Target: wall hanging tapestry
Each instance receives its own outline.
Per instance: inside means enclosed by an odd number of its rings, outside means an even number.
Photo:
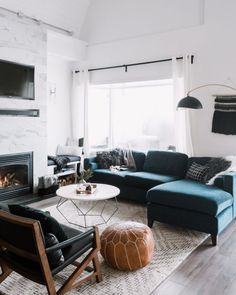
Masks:
[[[212,132],[217,133],[229,135],[236,135],[236,95],[223,95],[219,96],[216,96],[215,101],[215,109],[212,122]]]

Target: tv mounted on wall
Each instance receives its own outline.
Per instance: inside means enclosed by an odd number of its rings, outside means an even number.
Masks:
[[[23,65],[7,61],[0,60],[0,97],[9,98],[14,98],[34,100],[35,99],[34,90],[34,67],[32,66]]]

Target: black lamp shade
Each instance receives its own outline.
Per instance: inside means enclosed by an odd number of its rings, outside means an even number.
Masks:
[[[177,108],[182,108],[197,109],[201,109],[203,108],[201,102],[196,98],[191,96],[187,96],[180,100],[177,106]]]

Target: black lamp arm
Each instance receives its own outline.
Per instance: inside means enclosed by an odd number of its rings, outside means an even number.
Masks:
[[[187,95],[188,97],[190,93],[196,90],[210,86],[218,86],[223,87],[236,91],[236,88],[234,88],[230,86],[222,84],[204,84],[206,85],[202,85],[192,89],[189,91],[188,91]]]

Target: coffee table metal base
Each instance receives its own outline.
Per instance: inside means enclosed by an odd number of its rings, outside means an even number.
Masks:
[[[100,217],[103,221],[104,222],[94,224],[94,225],[98,225],[107,224],[117,211],[118,209],[118,204],[116,196],[115,199],[115,203],[113,206],[114,208],[112,212],[109,216],[109,217],[105,219],[104,214],[104,212],[108,204],[108,200],[106,200],[92,201],[92,205],[85,211],[82,210],[74,200],[70,199],[63,198],[61,197],[58,202],[56,207],[59,212],[66,220],[69,224],[75,225],[81,227],[86,228],[88,227],[87,222],[87,218],[90,217]],[[61,207],[67,202],[71,202],[76,209],[77,211],[78,216],[82,216],[84,220],[84,225],[79,224],[75,222],[70,221],[66,215],[61,211]],[[103,203],[102,207],[99,213],[100,214],[92,214],[91,211],[96,208],[97,205]]]

